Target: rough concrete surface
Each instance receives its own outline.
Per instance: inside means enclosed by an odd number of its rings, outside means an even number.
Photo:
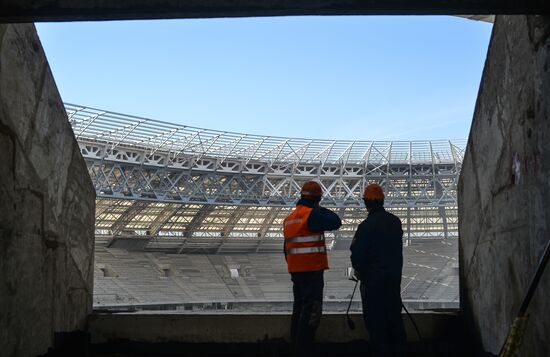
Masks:
[[[550,236],[550,16],[497,16],[481,83],[459,184],[459,218],[461,281],[463,292],[461,300],[484,349],[495,354],[499,352],[537,266],[545,245]],[[519,356],[550,356],[550,306],[547,302],[550,291],[550,272],[547,268],[528,311],[531,315]]]
[[[95,204],[95,193],[72,131],[34,26],[30,24],[0,25],[0,156],[0,278],[0,356],[32,356],[46,352],[53,342],[55,333],[85,329],[85,317],[90,313],[92,305],[94,214]]]

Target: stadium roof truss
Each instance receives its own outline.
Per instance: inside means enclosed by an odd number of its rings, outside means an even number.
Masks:
[[[357,225],[365,216],[361,195],[365,186],[373,182],[381,183],[386,193],[386,207],[403,220],[406,238],[457,236],[457,212],[456,187],[467,140],[433,141],[370,141],[322,140],[253,135],[198,128],[105,111],[72,104],[65,104],[68,116],[97,193],[96,236],[102,237],[139,236],[149,239],[144,248],[184,252],[197,250],[230,251],[233,244],[235,251],[270,249],[270,240],[280,242],[282,220],[296,203],[301,185],[308,180],[317,180],[323,188],[323,205],[334,208],[343,219],[344,225],[340,231],[326,235],[333,239],[350,239]]]

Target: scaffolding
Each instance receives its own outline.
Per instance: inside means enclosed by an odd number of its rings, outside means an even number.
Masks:
[[[326,235],[329,240],[351,239],[358,223],[366,217],[361,197],[364,187],[373,181],[382,185],[386,193],[385,207],[401,218],[407,241],[424,238],[457,238],[457,183],[467,140],[427,141],[378,141],[324,140],[253,135],[199,128],[122,114],[71,104],[65,104],[67,114],[97,193],[96,238],[106,241],[121,236],[149,238],[145,248],[181,252],[205,249],[219,253],[223,251],[256,251],[269,250],[273,243],[282,240],[281,221],[298,201],[300,188],[305,181],[317,180],[323,188],[322,205],[335,209],[343,220],[343,227],[337,232]]]

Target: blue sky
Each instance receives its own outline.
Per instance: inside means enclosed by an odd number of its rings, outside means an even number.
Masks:
[[[391,17],[359,16],[355,17],[295,17],[75,23],[41,23],[37,28],[63,101],[129,114],[213,129],[268,135],[314,138],[372,140],[460,139],[467,138],[491,31],[491,24],[446,16]]]

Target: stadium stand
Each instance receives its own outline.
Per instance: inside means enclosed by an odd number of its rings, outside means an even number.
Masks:
[[[282,254],[271,253],[245,254],[170,254],[159,252],[143,252],[114,248],[98,247],[96,251],[94,306],[100,308],[149,310],[153,309],[200,310],[261,309],[265,311],[287,311],[291,308],[292,296],[291,284]],[[457,240],[444,240],[436,239],[417,242],[404,248],[404,270],[402,284],[402,295],[408,306],[418,309],[458,308]],[[325,300],[328,310],[341,311],[350,297],[354,282],[348,280],[349,252],[343,248],[329,252],[331,268],[326,273]],[[357,294],[354,301],[360,301]],[[354,310],[360,306],[354,303]]]

